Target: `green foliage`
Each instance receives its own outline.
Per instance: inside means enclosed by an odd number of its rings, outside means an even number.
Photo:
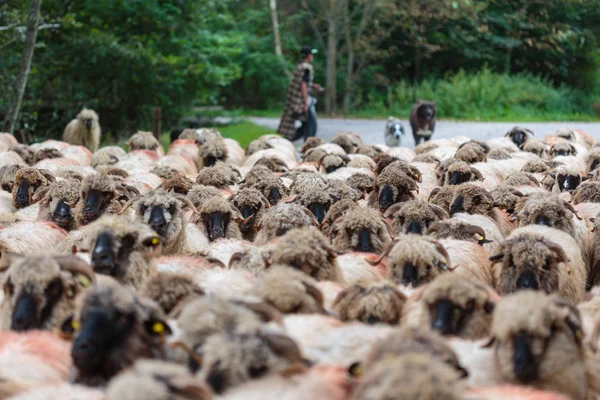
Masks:
[[[385,116],[391,113],[408,119],[411,106],[417,99],[436,100],[439,118],[490,120],[557,120],[594,119],[594,113],[590,97],[581,91],[562,85],[555,87],[547,80],[528,74],[518,74],[514,75],[494,73],[487,67],[476,73],[467,73],[463,71],[448,75],[442,79],[428,79],[416,85],[404,80],[388,91],[385,97],[372,92],[364,96],[368,97],[364,102],[367,106],[357,111],[357,115]]]

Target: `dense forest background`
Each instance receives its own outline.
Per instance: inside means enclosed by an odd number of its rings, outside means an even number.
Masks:
[[[364,116],[407,115],[410,104],[420,97],[437,101],[440,116],[448,118],[501,119],[595,119],[600,109],[600,0],[171,0],[43,0],[37,42],[17,127],[42,137],[59,136],[67,122],[84,106],[98,110],[104,131],[123,135],[150,123],[152,106],[161,106],[164,127],[175,126],[197,106],[220,105],[229,109],[280,110],[301,44],[311,44],[320,50],[315,60],[316,81],[327,87],[319,111],[335,115]],[[29,0],[0,0],[0,118],[8,107],[23,50]]]

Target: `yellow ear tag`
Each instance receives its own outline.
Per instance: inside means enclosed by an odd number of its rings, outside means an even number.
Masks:
[[[355,377],[359,377],[361,374],[362,373],[361,366],[359,363],[356,363],[350,367],[349,371],[351,376]]]
[[[164,324],[160,322],[155,322],[152,326],[152,331],[157,334],[163,334],[165,330]]]
[[[160,242],[160,241],[157,237],[153,237],[151,240],[151,244],[155,246],[159,244]]]
[[[72,320],[71,325],[73,329],[77,331],[77,329],[78,331],[80,326],[78,321],[74,320]]]
[[[80,283],[85,287],[87,287],[91,285],[91,283],[88,277],[81,275],[79,275],[78,278]]]
[[[485,239],[484,238],[483,236],[479,234],[475,234],[475,237],[477,241],[481,241]]]
[[[575,331],[575,337],[579,340],[583,339],[582,338],[582,331],[579,329]]]

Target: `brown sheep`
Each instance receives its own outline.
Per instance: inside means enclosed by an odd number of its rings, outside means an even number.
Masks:
[[[403,172],[395,168],[389,170],[390,164],[381,174],[377,176],[373,192],[369,195],[368,202],[369,206],[376,208],[384,212],[395,203],[412,200],[416,197],[412,192],[418,192],[418,186],[416,181]]]
[[[182,195],[165,192],[161,188],[142,196],[134,199],[127,203],[119,213],[123,213],[129,206],[133,206],[138,220],[145,223],[157,233],[162,238],[162,255],[174,255],[187,253],[187,237],[186,226],[187,222],[184,212],[184,208],[188,207],[195,213],[196,209],[191,201]]]
[[[556,143],[551,147],[550,151],[550,155],[553,157],[560,156],[573,156],[577,155],[577,150],[573,144],[566,142],[558,142],[560,143]]]
[[[97,285],[93,286],[77,298],[77,306],[71,325],[75,333],[71,353],[76,372],[74,382],[92,386],[103,385],[122,370],[141,358],[165,358],[163,344],[166,336],[172,332],[164,320],[164,316],[156,304],[135,294],[133,290],[123,286],[109,278],[102,278]]]
[[[320,148],[310,148],[312,149],[308,149],[304,154],[303,152],[302,160],[307,163],[313,163],[317,164],[328,154],[324,149]]]
[[[549,171],[552,167],[549,163],[549,162],[541,160],[542,159],[538,159],[534,160],[530,160],[526,162],[523,166],[521,170],[522,172],[533,173],[544,173]]]
[[[274,147],[266,141],[259,138],[259,139],[254,140],[247,145],[245,151],[247,157],[248,157],[257,152],[263,150],[271,149]]]
[[[322,293],[317,287],[317,282],[302,272],[286,266],[276,265],[270,267],[258,280],[253,290],[253,294],[264,302],[274,307],[283,314],[311,314],[316,313],[320,314],[324,313],[324,298]]]
[[[340,282],[342,278],[336,259],[337,253],[320,231],[316,228],[310,226],[297,229],[292,229],[280,238],[271,253],[270,262],[274,264],[278,264],[287,265],[303,272],[317,280],[328,280]]]
[[[44,148],[46,149],[41,149],[36,151],[33,156],[32,164],[36,164],[41,161],[47,159],[63,158],[63,154],[57,149],[53,148]]]
[[[522,147],[523,151],[531,153],[536,155],[542,159],[547,159],[549,156],[549,147],[544,141],[537,139],[531,139],[526,142]]]
[[[17,331],[25,331],[34,329],[47,330],[51,331],[61,327],[63,323],[73,312],[76,296],[92,284],[95,279],[94,273],[85,262],[74,256],[57,256],[41,255],[21,256],[14,254],[3,254],[0,270],[2,274],[2,285],[4,289],[4,299],[0,307],[0,328],[4,331],[12,330]]]
[[[71,120],[64,130],[63,137],[63,141],[73,145],[80,145],[86,147],[93,153],[98,149],[100,141],[101,129],[97,113],[93,110],[84,108],[80,112],[75,119]]]
[[[582,183],[578,188],[573,191],[571,201],[572,204],[575,205],[582,203],[600,203],[600,182],[594,181],[588,181]]]
[[[222,197],[212,197],[204,202],[200,208],[198,214],[192,218],[192,222],[197,225],[211,243],[216,240],[225,238],[230,239],[241,239],[242,235],[238,227],[237,221],[243,219],[238,210],[232,207],[226,199]]]
[[[283,199],[289,195],[289,191],[280,178],[274,175],[268,175],[262,179],[252,185],[250,185],[247,183],[245,187],[251,187],[260,191],[263,195],[269,202],[273,206],[279,203]]]
[[[189,301],[199,296],[203,296],[205,293],[199,286],[194,283],[193,279],[185,275],[171,272],[159,272],[154,275],[145,281],[139,291],[139,294],[156,302],[161,308],[165,315],[168,315],[185,301]]]
[[[451,400],[457,400],[464,399],[464,386],[460,381],[461,375],[454,370],[437,359],[427,354],[419,353],[409,353],[398,357],[384,358],[363,374],[350,399],[355,400],[369,399],[374,400],[386,400],[402,398],[404,400],[438,399]]]
[[[199,350],[202,355],[202,369],[198,374],[212,389],[216,394],[221,394],[229,389],[252,379],[257,379],[270,374],[279,374],[286,376],[304,372],[307,368],[299,346],[291,339],[284,335],[273,333],[257,331],[252,333],[223,333],[209,337],[204,345]]]
[[[410,285],[415,288],[424,284],[432,281],[441,274],[450,272],[450,267],[451,263],[448,254],[444,248],[439,242],[416,235],[400,235],[388,248],[382,257],[387,257],[387,271],[389,279],[399,284]]]
[[[220,197],[222,196],[220,191],[216,187],[212,186],[197,185],[196,183],[188,192],[187,197],[197,209],[201,208],[203,204],[211,198]]]
[[[375,173],[378,175],[389,165],[395,162],[406,163],[404,160],[399,159],[399,158],[389,154],[390,153],[385,153],[381,152],[383,153],[378,153],[374,160],[376,162],[376,166]]]
[[[375,184],[375,178],[365,174],[361,173],[355,173],[350,176],[346,181],[347,185],[355,189],[360,193],[361,197],[366,196],[373,191]]]
[[[163,166],[156,166],[149,172],[158,176],[162,179],[165,180],[170,179],[177,176],[181,174],[181,172],[169,166],[161,165]]]
[[[449,239],[469,241],[482,245],[492,242],[486,238],[485,230],[479,226],[463,222],[449,221],[438,221],[431,224],[428,229],[427,232],[431,237],[437,240],[444,239]]]
[[[215,165],[217,161],[224,161],[227,159],[228,153],[227,147],[225,143],[222,138],[216,138],[207,141],[199,146],[198,153],[199,158],[200,162],[199,168],[204,167],[209,167]]]
[[[314,190],[304,192],[296,196],[294,202],[310,210],[320,225],[331,206],[335,201],[327,191]]]
[[[361,144],[356,150],[356,154],[366,155],[367,156],[371,158],[376,158],[374,157],[382,151],[375,146],[365,144]]]
[[[348,154],[354,154],[359,146],[362,142],[357,134],[350,132],[339,132],[332,138],[330,142],[338,145]]]
[[[430,225],[435,222],[447,219],[451,216],[442,208],[433,204],[428,203],[421,200],[414,200],[404,203],[395,204],[384,213],[384,217],[391,219],[393,229],[396,234],[404,233],[425,234]]]
[[[412,162],[418,162],[432,164],[438,165],[441,162],[440,159],[430,154],[418,154],[412,161]]]
[[[278,157],[274,156],[269,157],[262,157],[253,165],[258,166],[264,166],[273,172],[278,173],[283,173],[288,171],[289,169],[286,163]]]
[[[509,214],[514,213],[518,203],[525,195],[514,187],[501,184],[494,189],[490,193],[494,200],[494,205],[500,209],[505,211]]]
[[[487,158],[485,150],[481,146],[477,144],[472,144],[471,142],[467,142],[462,145],[456,152],[454,156],[455,159],[469,164],[473,164],[479,162],[486,162]]]
[[[117,214],[122,208],[124,204],[135,196],[139,195],[139,191],[133,187],[120,183],[115,179],[107,175],[93,174],[86,177],[81,184],[80,200],[75,208],[75,217],[78,225],[87,225],[105,214]]]
[[[324,191],[328,189],[329,185],[328,180],[324,178],[321,174],[312,174],[306,173],[301,175],[296,177],[296,178],[290,187],[291,194],[296,195],[311,191],[319,190]]]
[[[458,274],[451,273],[441,275],[426,286],[420,296],[419,302],[421,307],[421,313],[420,324],[422,328],[435,330],[444,335],[452,335],[471,340],[478,340],[489,336],[495,302],[490,293],[491,290]]]
[[[150,150],[154,151],[158,149],[161,145],[152,132],[140,131],[133,135],[128,142],[129,151],[140,150]]]
[[[31,167],[23,168],[16,172],[12,189],[12,193],[13,203],[16,208],[23,208],[27,207],[33,203],[33,198],[40,189],[50,185],[51,181],[55,183],[56,179],[50,171]]]
[[[268,268],[266,257],[261,248],[252,246],[242,251],[234,253],[231,257],[228,265],[228,269],[232,270],[236,269],[241,270],[247,270],[256,276],[261,276]]]
[[[91,162],[91,166],[94,168],[104,165],[113,165],[118,162],[120,157],[124,156],[126,153],[121,147],[117,146],[108,146],[102,148],[98,150],[93,154]]]
[[[111,276],[120,282],[136,289],[140,287],[145,280],[156,272],[155,258],[160,254],[162,241],[150,227],[140,222],[129,221],[119,216],[104,216],[92,224],[86,234],[82,247],[83,251],[91,252],[91,265],[96,273]]]
[[[331,197],[332,201],[336,202],[345,199],[349,199],[357,201],[361,198],[361,192],[348,184],[346,181],[339,179],[328,179],[328,186],[326,190],[327,194]]]
[[[596,379],[597,371],[586,371],[586,358],[591,355],[582,342],[581,320],[577,309],[570,303],[554,299],[540,292],[524,291],[504,298],[497,306],[493,318],[490,346],[494,349],[495,370],[505,382],[525,385],[566,395],[570,398],[580,400],[594,398],[590,392],[590,387],[596,384],[589,379]]]
[[[196,183],[200,185],[207,186],[211,186],[215,187],[219,189],[228,189],[230,185],[234,184],[231,174],[226,168],[216,166],[216,165],[209,167],[205,167],[199,171],[196,179]]]
[[[79,200],[81,181],[76,179],[69,179],[56,182],[38,191],[35,196],[34,201],[41,198],[39,211],[37,219],[40,220],[52,221],[60,227],[68,231],[75,229],[76,223],[74,209]]]
[[[517,126],[514,127],[504,135],[504,136],[510,139],[513,143],[519,147],[521,147],[535,134],[531,130]]]
[[[512,158],[511,153],[506,149],[496,148],[496,149],[489,150],[491,151],[487,154],[487,158],[491,160],[508,160]]]
[[[494,264],[493,268],[496,278],[496,289],[502,295],[525,289],[535,289],[567,299],[577,304],[583,299],[586,285],[586,269],[579,248],[574,240],[567,234],[558,230],[542,226],[528,226],[514,231],[502,245],[498,253],[489,258]]]
[[[264,197],[260,191],[252,188],[244,188],[229,198],[230,203],[240,212],[241,218],[238,223],[243,238],[249,241],[253,241],[258,230],[258,225],[263,215],[270,206],[269,201]]]
[[[483,177],[480,172],[476,169],[472,167],[467,163],[462,161],[458,161],[449,165],[442,175],[440,182],[443,185],[457,185],[473,181],[482,181]]]
[[[515,187],[524,186],[540,187],[540,182],[536,179],[534,175],[524,172],[517,172],[510,175],[507,179],[502,182],[502,185]]]
[[[586,168],[587,172],[590,172],[595,170],[600,164],[600,149],[596,148],[590,150],[588,157],[586,161]]]
[[[327,154],[320,162],[319,169],[324,173],[329,174],[334,172],[340,168],[346,167],[350,161],[349,157],[345,155],[333,154]]]
[[[434,188],[429,195],[428,202],[432,204],[436,205],[446,210],[448,210],[451,204],[456,186],[445,186],[441,188]]]
[[[320,228],[326,237],[333,239],[333,234],[332,229],[338,219],[342,217],[350,210],[359,206],[357,202],[349,199],[345,199],[334,203],[329,209],[327,213],[320,226]]]
[[[290,204],[282,203],[268,209],[264,214],[259,222],[259,230],[254,241],[256,245],[263,245],[272,239],[283,236],[285,233],[294,228],[299,228],[307,226],[316,226],[317,222],[312,213],[305,208],[294,204]]]
[[[194,186],[194,182],[190,179],[177,171],[168,177],[163,177],[163,181],[160,187],[167,192],[172,192],[186,196]]]
[[[587,284],[586,288],[589,289],[600,284],[600,214],[594,218],[593,225],[589,240],[590,245],[585,254],[588,267],[588,271]]]
[[[34,151],[28,146],[22,144],[18,144],[13,146],[10,150],[10,151],[14,152],[19,155],[24,162],[28,165],[34,165],[33,161]]]
[[[152,360],[139,360],[130,368],[124,371],[111,380],[106,390],[106,400],[211,400],[212,396],[209,388],[192,376],[187,368],[178,364]]]
[[[2,190],[11,193],[13,189],[15,177],[18,171],[24,167],[22,165],[14,164],[8,164],[0,167],[0,186]]]
[[[514,228],[506,215],[495,207],[494,199],[488,191],[472,184],[467,183],[456,186],[449,209],[451,217],[459,213],[477,214],[489,217],[495,222],[503,235],[507,235]]]
[[[391,282],[380,282],[368,285],[356,284],[346,288],[338,294],[333,304],[333,312],[341,321],[358,321],[369,324],[384,323],[384,324],[395,325],[399,324],[402,314],[402,310],[407,298]]]
[[[305,154],[310,150],[315,148],[325,143],[323,139],[318,137],[308,137],[301,148],[300,151],[301,154]]]
[[[392,242],[391,228],[380,214],[375,210],[371,208],[355,207],[350,210],[342,217],[338,218],[331,228],[331,235],[333,235],[333,246],[340,251],[353,251],[373,253],[381,253],[388,244]]]

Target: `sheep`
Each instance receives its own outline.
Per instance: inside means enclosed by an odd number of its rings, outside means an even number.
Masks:
[[[113,165],[118,162],[120,157],[124,156],[126,153],[121,147],[117,146],[108,146],[100,149],[93,153],[91,164],[92,167],[95,168],[102,165]]]
[[[527,186],[539,187],[540,183],[535,177],[535,176],[529,173],[523,172],[519,172],[510,175],[501,185],[514,187]]]
[[[359,136],[354,133],[350,132],[339,132],[331,139],[330,143],[336,144],[340,146],[344,150],[346,154],[351,154],[355,153],[358,147],[362,142]]]
[[[296,195],[301,194],[306,192],[319,190],[324,191],[329,187],[329,181],[319,174],[305,173],[297,176],[293,183],[291,184],[290,189],[292,195]]]
[[[230,203],[240,212],[241,218],[238,223],[243,238],[249,241],[253,241],[255,238],[259,222],[266,211],[270,206],[269,201],[264,197],[260,191],[252,188],[244,188],[229,198]]]
[[[560,142],[553,144],[550,150],[550,154],[552,157],[561,156],[573,156],[577,155],[577,148],[573,144],[566,142]]]
[[[490,160],[508,160],[512,158],[511,154],[508,150],[504,149],[493,149],[487,154],[487,158]]]
[[[198,226],[205,236],[212,242],[216,240],[225,238],[230,239],[240,239],[243,238],[236,222],[243,219],[239,211],[231,206],[225,198],[221,197],[212,197],[205,201],[191,221]]]
[[[440,243],[417,235],[399,235],[397,239],[387,248],[382,257],[387,257],[388,262],[387,267],[388,278],[394,282],[408,286],[411,285],[415,288],[431,281],[443,273],[450,272],[450,268],[451,262],[447,252]]]
[[[367,195],[373,191],[375,184],[375,178],[372,177],[366,174],[360,173],[356,173],[351,176],[346,180],[346,184],[351,187],[358,191],[362,197]]]
[[[317,222],[312,213],[305,208],[294,204],[284,204],[282,203],[268,209],[264,214],[259,222],[259,230],[253,242],[257,245],[263,245],[275,237],[280,237],[293,228],[298,228],[308,226],[316,226]]]
[[[152,360],[138,360],[128,369],[116,376],[110,382],[106,391],[106,400],[211,400],[212,396],[209,388],[192,376],[186,367],[174,363]]]
[[[300,150],[300,154],[305,154],[310,150],[319,146],[325,143],[323,139],[318,137],[307,137]]]
[[[75,119],[71,120],[65,128],[63,135],[63,141],[73,145],[80,145],[86,147],[92,152],[96,152],[99,146],[101,132],[101,128],[99,122],[99,118],[97,114],[94,110],[83,108]]]
[[[7,192],[12,194],[12,191],[16,174],[23,166],[18,164],[8,164],[0,167],[0,186],[3,191]]]
[[[27,168],[23,168],[16,172],[12,189],[13,205],[19,209],[27,207],[31,205],[33,196],[42,188],[46,187],[52,182],[56,181],[54,175],[47,170],[29,167]]]
[[[195,140],[199,144],[203,144],[212,140],[217,139],[222,137],[220,133],[217,129],[211,128],[202,128],[198,129],[184,129],[177,138],[180,139],[191,139]]]
[[[27,146],[22,144],[17,144],[10,149],[10,151],[18,155],[25,164],[30,165],[34,164],[33,160],[34,154],[35,152]]]
[[[258,160],[253,166],[264,166],[273,172],[278,173],[283,173],[289,170],[288,166],[283,160],[276,156],[266,156]]]
[[[214,138],[216,139],[209,140],[199,146],[198,151],[198,155],[200,162],[197,168],[208,167],[212,166],[218,161],[223,161],[227,160],[228,156],[228,150],[226,144],[222,138]]]
[[[322,222],[330,207],[335,202],[331,195],[326,191],[315,190],[313,191],[307,191],[298,195],[294,200],[294,202],[310,210],[319,224]]]
[[[542,225],[557,229],[567,233],[573,237],[577,242],[580,248],[585,248],[588,237],[588,231],[586,223],[582,221],[576,211],[570,203],[560,199],[557,195],[553,195],[540,193],[523,198],[517,203],[515,216],[518,222],[519,227],[530,225]]]
[[[418,311],[420,315],[415,316],[415,323],[423,329],[431,329],[443,335],[452,335],[471,340],[483,339],[489,335],[496,300],[491,294],[488,288],[455,273],[441,275],[424,287],[418,298]],[[404,318],[411,319],[410,313]]]
[[[190,179],[184,175],[178,172],[174,172],[168,176],[160,176],[164,179],[160,187],[167,192],[172,192],[186,196],[194,186],[194,182]]]
[[[303,272],[317,280],[330,280],[340,282],[342,279],[341,273],[336,261],[337,253],[320,231],[315,227],[308,226],[301,228],[289,230],[286,234],[281,237],[271,252],[270,259],[270,263],[277,264],[287,265]]]
[[[328,179],[328,186],[326,192],[333,202],[336,202],[343,199],[349,199],[357,201],[361,198],[361,192],[350,185],[345,180],[339,179]]]
[[[387,245],[391,243],[392,239],[392,232],[391,228],[380,214],[372,208],[354,207],[347,212],[344,216],[339,218],[331,228],[332,242],[334,247],[339,251],[353,251],[375,253],[381,253]]]
[[[202,369],[198,374],[212,389],[217,394],[221,394],[233,387],[252,379],[257,379],[270,374],[280,374],[288,376],[304,372],[307,368],[298,345],[290,338],[281,334],[258,331],[253,333],[223,333],[209,337],[201,348],[202,358]]]
[[[398,357],[384,358],[363,374],[350,399],[355,400],[363,399],[382,400],[401,398],[408,400],[432,399],[458,400],[463,398],[464,385],[460,383],[461,375],[451,368],[432,356],[421,353],[409,353]]]
[[[441,185],[458,185],[463,183],[475,181],[480,181],[484,179],[480,172],[476,169],[472,167],[467,163],[463,161],[456,161],[449,165],[447,169],[443,173],[443,174],[440,180]]]
[[[231,174],[224,168],[215,166],[207,167],[201,169],[196,179],[196,183],[205,186],[211,186],[215,187],[219,189],[228,189],[230,184],[231,185],[235,183],[232,180]]]
[[[479,214],[488,217],[495,222],[503,235],[507,235],[513,228],[513,224],[509,221],[508,216],[504,214],[494,206],[494,200],[491,194],[485,189],[467,183],[459,185],[455,188],[449,209],[451,217],[459,213]]]
[[[283,199],[289,195],[289,191],[287,187],[283,183],[282,179],[274,175],[267,175],[262,178],[255,183],[251,185],[247,183],[245,187],[251,187],[260,191],[263,195],[269,202],[273,206],[279,203]]]
[[[8,253],[28,254],[32,252],[38,252],[53,249],[63,241],[68,233],[52,222],[44,221],[30,222],[32,221],[23,221],[15,222],[11,220],[9,225],[4,227],[0,226],[0,255]]]
[[[138,190],[128,185],[119,182],[107,175],[94,174],[89,176],[84,179],[81,185],[80,200],[75,208],[75,217],[78,225],[87,225],[96,220],[104,214],[118,214],[125,202],[140,194]]]
[[[250,272],[255,276],[259,276],[268,269],[267,262],[261,249],[257,247],[250,247],[242,251],[234,253],[231,257],[228,265],[228,269],[233,270],[245,270]]]
[[[472,164],[480,162],[486,162],[487,158],[485,150],[477,144],[472,144],[468,142],[458,148],[454,156],[455,160],[466,162],[464,163]]]
[[[133,206],[137,217],[140,221],[145,223],[157,233],[162,239],[162,255],[188,254],[190,247],[188,244],[186,228],[187,223],[184,213],[184,208],[188,207],[195,213],[196,209],[191,201],[183,195],[168,193],[161,189],[158,189],[143,196],[131,200],[120,210],[119,214],[121,214],[131,206]]]
[[[534,289],[543,291],[548,294],[553,293],[576,304],[581,302],[585,293],[586,281],[586,267],[583,261],[580,249],[574,239],[569,235],[561,231],[543,226],[533,226],[529,225],[515,230],[502,244],[501,248],[497,254],[493,254],[490,259],[494,264],[494,271],[497,291],[502,295],[525,289]]]
[[[596,216],[593,222],[593,227],[589,239],[589,246],[584,255],[586,259],[588,267],[587,288],[589,289],[599,284],[600,282],[600,257],[598,256],[600,253],[600,217]]]
[[[197,210],[208,200],[212,198],[221,197],[221,192],[214,186],[195,185],[188,191],[187,197],[192,203]]]
[[[378,175],[375,182],[375,186],[373,192],[369,195],[368,202],[369,206],[375,207],[384,212],[395,203],[412,200],[415,198],[413,191],[418,191],[418,186],[416,181],[405,173],[396,168],[388,169],[392,164]]]
[[[338,294],[333,304],[333,312],[341,321],[358,321],[369,324],[382,323],[393,325],[399,324],[401,318],[403,306],[406,301],[406,297],[390,282],[381,282],[368,285],[355,284],[346,288]]]
[[[169,315],[173,310],[181,306],[184,301],[187,302],[197,297],[205,294],[203,290],[194,283],[193,279],[183,274],[168,272],[158,272],[145,281],[139,290],[139,294],[156,302],[161,308],[165,315]]]
[[[131,137],[128,142],[129,151],[140,150],[146,150],[157,151],[160,155],[164,155],[164,153],[161,145],[152,132],[143,131],[139,131]]]
[[[47,159],[63,158],[63,154],[58,150],[54,148],[44,148],[46,149],[41,149],[36,151],[33,155],[32,164],[36,164],[41,161]]]
[[[72,312],[74,308],[75,297],[95,281],[95,274],[85,262],[74,256],[51,256],[42,254],[23,256],[8,253],[3,255],[0,270],[3,274],[2,279],[5,290],[5,296],[0,308],[0,329],[5,331],[10,329],[21,332],[34,329],[47,330],[51,331],[59,328]]]
[[[40,199],[40,206],[37,220],[44,220],[53,222],[67,231],[75,229],[76,225],[75,217],[73,208],[79,200],[81,180],[75,179],[69,179],[56,182],[38,191],[34,197],[34,201]]]
[[[415,200],[404,203],[400,203],[391,207],[384,213],[384,217],[392,219],[392,226],[395,233],[405,233],[424,234],[432,223],[444,220],[449,218],[449,214],[441,207],[419,200]]]
[[[522,150],[526,152],[532,153],[536,155],[541,159],[546,159],[550,158],[550,148],[544,141],[537,139],[530,139],[522,146]]]
[[[70,330],[75,331],[71,353],[75,369],[74,382],[91,386],[103,385],[122,370],[141,358],[153,358],[164,359],[166,355],[163,345],[166,337],[171,334],[171,330],[164,320],[164,316],[156,304],[147,299],[142,298],[130,289],[121,285],[113,279],[104,277],[77,298],[75,313],[70,322]]]
[[[433,238],[437,240],[444,239],[450,239],[468,241],[482,245],[492,242],[487,238],[484,229],[479,226],[463,222],[459,222],[450,220],[448,221],[439,221],[431,223],[426,232]]]
[[[319,169],[324,173],[329,174],[334,172],[341,168],[346,167],[350,160],[349,156],[343,155],[333,154],[329,154],[325,156],[320,162]]]
[[[566,395],[570,398],[582,400],[595,397],[591,389],[596,386],[597,368],[593,370],[587,366],[591,355],[582,342],[583,335],[579,313],[572,304],[552,298],[542,293],[531,291],[524,291],[504,298],[497,306],[493,317],[491,339],[489,344],[494,349],[494,367],[496,372],[505,382],[525,385]]]
[[[326,237],[333,239],[333,228],[337,220],[342,217],[350,210],[359,206],[357,202],[353,200],[349,199],[344,199],[339,201],[332,204],[324,218],[321,223],[320,228]]]
[[[145,280],[156,272],[155,258],[160,254],[162,241],[151,228],[141,222],[129,221],[118,216],[104,216],[92,224],[86,232],[80,250],[91,254],[91,266],[97,274],[109,275],[120,282],[136,289],[140,287]]]
[[[596,148],[592,149],[591,149],[587,156],[586,163],[587,169],[586,167],[586,172],[591,172],[595,170],[600,164],[600,149]]]
[[[456,188],[455,186],[445,186],[440,188],[434,188],[430,193],[429,197],[427,201],[432,204],[436,205],[446,210],[448,210],[451,204],[452,200],[454,196],[454,192]]]
[[[535,134],[531,130],[517,126],[516,126],[504,135],[504,136],[510,139],[513,143],[519,147],[521,147]]]

